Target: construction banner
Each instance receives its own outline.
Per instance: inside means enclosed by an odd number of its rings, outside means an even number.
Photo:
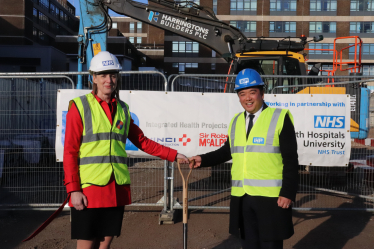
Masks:
[[[120,91],[120,98],[129,105],[132,118],[135,124],[139,126],[147,137],[161,144],[177,150],[187,156],[192,156],[209,152],[218,149],[226,142],[230,122],[235,114],[244,111],[236,94],[216,93],[170,92],[138,91]],[[351,146],[349,129],[350,125],[350,95],[326,94],[299,94],[295,95],[289,94],[281,94],[277,95],[267,94],[264,99],[269,107],[289,109],[293,116],[298,145],[299,165],[324,166],[348,166]],[[65,90],[59,90],[57,102],[56,159],[62,162],[65,131],[66,117],[70,99],[89,93],[89,90]],[[129,157],[153,157],[138,149],[128,140],[126,144],[126,149]]]

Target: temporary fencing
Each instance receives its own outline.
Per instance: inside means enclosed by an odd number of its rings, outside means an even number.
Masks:
[[[352,140],[351,158],[348,167],[323,167],[303,165],[299,166],[299,188],[293,208],[300,210],[374,210],[374,155],[371,143],[360,143],[361,139]],[[279,94],[351,94],[351,118],[359,121],[363,113],[358,104],[361,98],[361,87],[374,82],[374,77],[366,76],[337,76],[333,77],[315,76],[262,76],[266,86],[266,93]],[[231,189],[231,164],[226,163],[220,165],[195,170],[191,176],[189,187],[189,208],[193,209],[200,208],[219,208],[228,209]],[[226,92],[232,92],[236,75],[196,75],[184,74],[171,77],[169,83],[173,91],[200,92]],[[172,187],[171,195],[175,200],[171,208],[177,209],[182,207],[177,200],[182,200],[182,184],[171,164],[172,180]],[[364,131],[368,137],[374,136],[368,131]],[[374,126],[371,122],[370,127]]]
[[[0,208],[56,208],[66,197],[66,191],[63,182],[63,164],[56,161],[54,148],[56,131],[56,98],[58,89],[72,89],[78,77],[83,77],[83,88],[90,89],[88,73],[54,73],[0,74],[0,116]],[[372,144],[357,139],[352,142],[351,161],[348,167],[320,167],[303,165],[299,167],[299,189],[294,208],[304,210],[326,210],[330,209],[373,210],[374,194],[374,165]],[[181,208],[182,192],[182,183],[178,173],[174,168],[174,164],[163,161],[138,158],[128,158],[128,164],[131,176],[132,206],[162,206],[164,210]],[[232,92],[236,75],[173,75],[167,80],[163,74],[156,72],[121,72],[122,90],[178,91],[187,92]],[[360,98],[361,86],[372,81],[371,77],[361,76],[337,76],[333,77],[307,76],[262,76],[268,88],[265,92],[275,94],[323,94],[330,93],[351,94],[352,107]],[[189,184],[189,208],[228,209],[231,189],[231,163],[226,163],[212,167],[193,170]],[[360,119],[360,111],[352,112],[354,120]],[[371,133],[366,132],[368,137],[372,137]]]
[[[56,125],[56,108],[57,90],[62,89],[74,89],[78,76],[83,78],[83,88],[87,89],[91,88],[87,72],[83,73],[73,72],[60,72],[58,73],[0,73],[0,199],[0,208],[11,208],[54,209],[61,204],[66,197],[66,190],[63,182],[64,176],[62,162],[56,162],[55,151]],[[128,158],[128,165],[132,178],[132,202],[136,205],[164,206],[156,203],[165,195],[165,163],[161,160],[153,160],[138,158]],[[167,81],[164,75],[158,72],[143,71],[145,72],[121,72],[122,90],[139,90],[166,91]]]

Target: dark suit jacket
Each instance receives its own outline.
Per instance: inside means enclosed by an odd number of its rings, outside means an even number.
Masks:
[[[279,140],[281,153],[283,161],[283,176],[282,187],[279,195],[285,197],[294,201],[296,196],[298,181],[298,165],[297,144],[294,127],[289,116],[287,114],[284,121],[283,129],[280,134]],[[275,240],[288,238],[293,235],[292,214],[291,209],[282,209],[277,206],[276,202],[278,198],[262,197],[258,198],[255,198],[261,207],[262,205],[263,215],[267,215],[272,222],[271,227],[263,227],[268,231],[265,233],[260,233],[260,237],[264,240]],[[200,155],[202,159],[201,167],[208,167],[220,164],[232,159],[230,150],[229,137],[224,145],[215,151],[202,155]],[[241,197],[231,196],[230,211],[230,233],[234,235],[239,235],[240,224],[241,220]],[[265,103],[263,110],[267,108]],[[245,115],[245,111],[244,113],[240,115]]]

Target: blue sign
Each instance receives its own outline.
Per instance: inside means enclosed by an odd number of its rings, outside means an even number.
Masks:
[[[64,145],[65,139],[66,122],[66,116],[68,112],[69,111],[62,111],[62,124],[61,139],[62,145]]]
[[[137,151],[139,150],[128,138],[126,141],[126,150],[128,151],[132,150],[130,151]],[[136,114],[135,114],[131,112],[130,111],[131,117],[136,125],[139,126],[139,119]]]
[[[314,128],[333,128],[344,129],[345,127],[345,116],[327,116],[315,115],[314,118]]]
[[[253,139],[253,143],[256,144],[264,144],[264,140],[265,142],[264,138],[260,137],[254,137]]]

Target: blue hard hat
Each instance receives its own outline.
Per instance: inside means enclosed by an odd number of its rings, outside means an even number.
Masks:
[[[234,90],[237,92],[242,89],[243,89],[256,86],[263,86],[265,85],[259,73],[253,69],[245,69],[241,71],[240,71],[237,76],[235,82],[235,86]]]

